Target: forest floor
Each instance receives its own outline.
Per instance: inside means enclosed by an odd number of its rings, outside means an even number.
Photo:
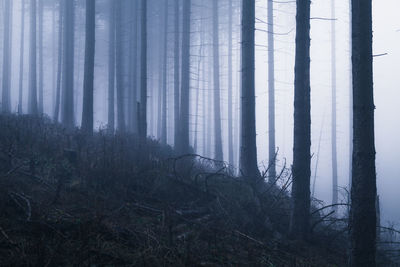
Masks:
[[[275,184],[264,184],[256,189],[244,181],[229,175],[229,169],[225,164],[195,155],[177,157],[171,148],[149,139],[146,144],[141,144],[135,135],[110,135],[104,130],[87,137],[77,130],[69,131],[45,118],[34,118],[26,116],[0,116],[0,266],[7,266],[340,266],[346,266],[346,237],[341,227],[332,227],[332,222],[325,222],[320,212],[314,212],[312,217],[313,233],[309,241],[303,243],[291,241],[287,238],[290,200],[287,189],[290,184],[290,172],[284,169]]]

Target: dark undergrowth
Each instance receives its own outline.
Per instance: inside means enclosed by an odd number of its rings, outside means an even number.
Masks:
[[[244,181],[229,175],[230,170],[224,163],[194,155],[176,157],[172,149],[149,139],[146,144],[140,143],[135,135],[109,135],[104,130],[87,137],[78,131],[69,131],[45,118],[34,118],[27,116],[0,116],[0,265],[5,266],[346,266],[346,240],[344,231],[325,221],[320,212],[313,212],[313,236],[307,243],[291,242],[286,235],[289,224],[289,198],[287,190],[290,184],[290,172],[284,168],[274,184],[261,183],[256,189]]]

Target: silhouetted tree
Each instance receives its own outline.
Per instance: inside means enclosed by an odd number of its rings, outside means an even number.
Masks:
[[[274,181],[276,177],[276,159],[275,155],[276,151],[275,138],[275,64],[274,55],[275,51],[274,38],[274,9],[273,0],[268,0],[268,124],[269,146],[268,145],[269,154],[268,177],[270,182]]]
[[[179,147],[178,151],[183,154],[190,152],[189,139],[189,114],[190,74],[190,36],[191,8],[191,0],[184,0],[183,3],[183,17],[182,40],[182,55],[181,78],[180,105],[180,128]]]
[[[115,12],[116,16],[116,29],[115,38],[116,50],[115,48],[116,56],[116,76],[117,98],[117,128],[119,132],[125,132],[125,120],[124,97],[124,90],[123,71],[123,67],[122,52],[123,48],[122,39],[122,0],[114,0],[115,2],[116,8]]]
[[[37,75],[36,66],[37,62],[36,51],[36,18],[37,14],[36,7],[36,0],[30,0],[30,35],[29,58],[29,83],[28,106],[28,113],[32,115],[38,115],[37,94]]]
[[[20,56],[19,77],[19,85],[18,106],[18,114],[22,114],[22,109],[23,87],[24,67],[24,53],[25,27],[25,0],[21,0],[21,25],[20,46]]]
[[[167,68],[168,64],[167,60],[168,48],[168,0],[165,0],[164,13],[164,24],[163,57],[163,62],[162,79],[163,83],[162,90],[162,114],[161,137],[161,143],[166,145],[167,141],[167,89],[168,91],[167,82]]]
[[[140,61],[141,67],[140,90],[141,90],[140,94],[139,123],[139,135],[142,141],[145,141],[147,137],[147,0],[141,0],[141,6],[142,10],[141,11],[141,57]]]
[[[352,0],[352,48],[353,102],[353,130],[354,134],[353,143],[352,181],[351,192],[350,225],[350,254],[349,265],[354,267],[369,266],[376,266],[376,228],[377,224],[376,211],[376,176],[375,157],[374,124],[373,75],[372,34],[372,0]]]
[[[64,46],[63,70],[62,105],[62,123],[68,128],[74,128],[74,62],[74,1],[65,0],[64,5],[64,36],[63,40]]]
[[[109,20],[109,40],[108,55],[108,129],[110,133],[113,133],[115,128],[115,23],[116,17],[115,13],[116,9],[116,1],[110,1]]]
[[[243,0],[242,5],[242,70],[242,83],[241,94],[242,98],[241,111],[241,137],[240,160],[240,170],[242,175],[253,181],[257,181],[260,175],[257,165],[257,156],[255,118],[255,37],[255,0]]]
[[[38,64],[39,68],[39,82],[38,87],[39,85],[39,91],[38,108],[39,114],[43,114],[44,107],[43,106],[43,98],[44,84],[43,80],[44,76],[43,69],[43,8],[44,8],[43,4],[43,0],[39,0],[38,3],[38,23],[39,31],[38,36],[39,42],[38,47],[39,45],[39,55],[38,53],[39,60]]]
[[[295,79],[294,106],[294,132],[293,161],[292,172],[293,176],[292,191],[292,206],[290,226],[290,235],[296,239],[305,239],[309,231],[310,190],[310,177],[311,173],[310,166],[311,157],[310,153],[311,139],[310,93],[310,0],[297,0],[296,31]]]
[[[10,90],[11,82],[11,60],[12,50],[11,52],[12,44],[12,5],[11,0],[5,0],[4,13],[4,28],[3,51],[3,69],[2,92],[2,113],[11,113],[11,93],[10,95],[11,89]]]
[[[232,0],[228,0],[228,57],[228,160],[230,164],[234,164],[233,152],[234,148],[233,141],[233,69],[232,63],[233,51],[232,39],[233,17],[232,19],[233,13]]]
[[[86,22],[85,45],[85,62],[84,73],[83,96],[83,101],[82,124],[82,130],[88,133],[93,133],[93,93],[94,71],[95,45],[95,12],[96,4],[95,0],[86,0]]]
[[[180,4],[180,0],[174,0],[174,58],[174,144],[176,149],[178,148],[177,144],[179,139],[180,129],[180,122],[179,118],[180,108],[180,94],[179,90],[180,86],[180,76],[179,72],[180,68],[180,52],[179,48],[180,42],[179,20],[180,10],[179,12]]]
[[[54,121],[58,121],[59,119],[60,105],[61,91],[62,73],[63,51],[63,0],[59,0],[59,12],[58,33],[58,48],[57,71],[56,92],[55,104],[54,109],[54,113],[53,117]]]

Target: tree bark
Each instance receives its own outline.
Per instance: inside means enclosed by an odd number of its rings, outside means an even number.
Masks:
[[[331,18],[333,19],[331,22],[331,74],[332,99],[331,108],[331,141],[332,179],[332,204],[336,204],[338,201],[338,188],[337,165],[337,147],[336,140],[337,136],[336,119],[336,21],[334,20],[336,16],[335,9],[335,0],[331,0]],[[334,206],[333,210],[337,212],[337,206]]]
[[[124,133],[126,129],[125,124],[124,94],[123,73],[123,64],[122,55],[123,51],[122,36],[122,0],[114,0],[116,5],[116,40],[116,76],[117,98],[117,131]]]
[[[64,5],[64,16],[65,22],[63,43],[64,43],[63,75],[62,106],[62,122],[64,126],[70,129],[74,128],[74,61],[74,1],[65,0]]]
[[[268,124],[269,144],[268,148],[269,152],[268,178],[269,182],[274,182],[276,178],[276,160],[275,155],[276,155],[275,132],[275,75],[274,44],[274,21],[273,0],[268,0]]]
[[[11,60],[12,50],[11,52],[12,46],[12,5],[11,0],[5,0],[4,19],[4,28],[3,51],[3,69],[2,92],[2,113],[11,113],[11,88],[10,90],[11,82]]]
[[[37,85],[36,58],[37,60],[36,53],[36,11],[36,0],[31,0],[30,5],[30,37],[29,60],[29,83],[28,106],[28,113],[32,115],[38,115],[37,94]]]
[[[241,140],[240,163],[240,170],[243,176],[247,178],[251,181],[257,181],[260,175],[257,164],[256,130],[255,121],[255,0],[243,0],[242,5],[242,56],[242,85],[241,92],[242,96],[241,113]]]
[[[214,127],[215,149],[215,153],[214,158],[217,160],[223,160],[222,139],[221,119],[220,96],[220,80],[219,48],[219,22],[218,1],[213,1],[213,6],[212,11],[213,9],[213,66],[214,72],[213,70],[214,90]]]
[[[22,114],[23,110],[22,107],[23,91],[23,87],[24,67],[24,56],[25,26],[25,0],[21,0],[21,25],[20,46],[20,56],[19,77],[19,86],[18,107],[18,114]]]
[[[61,90],[62,67],[63,57],[62,59],[63,51],[63,0],[59,0],[59,12],[58,43],[58,50],[57,71],[57,76],[56,95],[53,120],[57,122],[59,119],[60,106]]]
[[[141,3],[142,8],[141,15],[141,60],[140,58],[141,64],[141,78],[140,85],[141,83],[140,106],[140,112],[139,117],[140,115],[139,126],[139,135],[142,141],[145,141],[147,137],[147,0],[142,0]]]
[[[114,104],[115,100],[115,18],[115,5],[116,5],[115,1],[111,1],[110,4],[109,30],[109,39],[108,72],[108,129],[110,133],[114,133],[115,125],[115,108]]]
[[[183,3],[183,18],[182,41],[182,64],[181,73],[182,81],[181,79],[180,112],[180,134],[179,143],[180,149],[178,150],[181,154],[185,154],[190,152],[189,138],[189,112],[190,90],[190,33],[191,11],[191,0],[185,0]]]
[[[293,239],[306,239],[309,232],[310,189],[310,177],[311,173],[310,166],[311,157],[310,153],[311,139],[310,93],[310,0],[297,0],[296,33],[295,79],[294,114],[294,132],[293,163],[292,172],[293,176],[292,193],[292,208],[290,226],[290,234]]]
[[[179,29],[180,31],[179,22],[179,14],[180,0],[174,0],[174,8],[175,12],[174,25],[174,144],[176,149],[179,148],[177,144],[179,139],[180,129],[180,122],[179,118],[180,110],[180,94],[179,90],[180,86],[180,76],[179,72],[180,66],[180,52],[179,48],[180,42],[180,36]]]
[[[352,72],[353,76],[353,131],[354,135],[353,142],[352,182],[351,191],[350,228],[350,266],[356,267],[360,266],[376,266],[376,227],[377,223],[376,214],[376,178],[375,155],[374,130],[374,119],[373,76],[372,39],[372,0],[352,0],[352,64],[353,68]]]
[[[87,133],[92,134],[93,132],[93,93],[94,73],[95,51],[95,16],[96,12],[95,10],[96,6],[95,4],[95,0],[86,0],[86,22],[85,45],[85,56],[83,94],[83,101],[82,124],[82,130]]]
[[[38,19],[39,35],[38,33],[39,45],[39,51],[38,55],[39,59],[39,85],[38,83],[39,89],[39,95],[38,104],[39,114],[42,115],[44,110],[43,95],[44,88],[43,75],[44,77],[43,68],[43,7],[43,0],[39,0],[38,5]]]

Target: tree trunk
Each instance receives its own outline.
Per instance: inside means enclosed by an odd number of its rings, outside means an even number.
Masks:
[[[29,60],[29,83],[28,106],[28,113],[32,115],[38,115],[37,94],[37,83],[36,60],[36,4],[36,0],[31,0],[30,5],[30,37]]]
[[[332,97],[331,110],[331,150],[332,156],[331,154],[332,166],[332,204],[336,204],[338,201],[338,188],[337,165],[337,149],[336,138],[337,134],[336,123],[336,21],[334,20],[336,16],[335,11],[335,0],[331,0],[331,18],[333,19],[331,22],[331,74]],[[334,206],[333,210],[337,212],[337,206]]]
[[[12,50],[11,52],[12,44],[12,20],[11,16],[12,12],[12,5],[11,0],[5,0],[4,19],[3,56],[3,70],[2,93],[2,113],[11,113],[11,94],[10,96],[11,90],[10,88],[11,84],[11,60]]]
[[[293,172],[292,197],[292,208],[290,226],[290,235],[295,239],[306,239],[309,231],[310,190],[310,177],[311,173],[310,166],[311,157],[310,153],[311,139],[310,94],[310,0],[297,0],[296,33],[295,79],[294,114],[294,136],[293,159],[292,174]]]
[[[221,127],[221,119],[220,96],[220,72],[219,67],[220,69],[219,62],[219,22],[218,1],[213,1],[213,61],[213,65],[214,71],[213,69],[214,91],[214,126],[215,148],[215,153],[214,158],[217,160],[223,160],[222,140]]]
[[[62,106],[62,122],[67,128],[72,129],[74,126],[74,85],[74,20],[74,1],[65,0],[64,5],[64,12],[65,26],[63,42],[64,44],[63,75]]]
[[[110,133],[114,133],[115,125],[115,109],[114,105],[115,99],[114,100],[115,94],[115,16],[115,8],[116,2],[111,0],[110,5],[109,30],[109,51],[108,60],[108,129]]]
[[[233,146],[234,148],[233,141],[233,95],[233,73],[232,60],[233,48],[232,44],[233,22],[232,14],[233,10],[232,4],[232,0],[229,0],[228,15],[228,158],[229,164],[234,165]]]
[[[83,94],[83,101],[82,124],[82,130],[87,133],[92,134],[93,132],[93,94],[94,72],[95,50],[95,7],[95,0],[86,0],[86,22],[85,45],[85,56]]]
[[[122,36],[122,0],[115,0],[116,8],[116,39],[116,76],[117,98],[117,128],[119,132],[125,132],[125,122],[124,95],[123,72],[123,64],[122,55],[123,51]]]
[[[241,123],[241,140],[240,163],[240,168],[242,175],[251,181],[257,181],[260,175],[257,164],[256,130],[255,121],[255,0],[243,0],[242,7],[242,88]]]
[[[141,15],[141,60],[140,58],[141,64],[141,78],[140,85],[141,89],[140,100],[140,112],[139,117],[140,115],[139,126],[139,135],[142,141],[145,141],[147,137],[147,0],[142,0],[141,3],[142,8]]]
[[[39,41],[39,63],[38,61],[39,69],[39,95],[38,104],[39,114],[42,115],[44,110],[43,103],[43,93],[44,89],[43,86],[44,86],[43,79],[44,74],[43,73],[43,0],[39,0],[38,5],[38,12],[39,12],[38,16],[39,22],[38,21],[39,33],[39,37],[38,35]]]
[[[175,12],[174,25],[174,144],[176,149],[178,148],[177,144],[179,139],[180,127],[180,122],[179,118],[180,110],[180,94],[179,90],[180,84],[180,76],[179,72],[180,66],[180,52],[179,47],[180,43],[179,24],[179,6],[180,0],[174,0],[174,8]]]
[[[167,144],[167,89],[168,91],[167,82],[167,70],[168,64],[167,59],[168,47],[167,42],[168,44],[168,0],[165,0],[164,21],[164,34],[163,55],[163,80],[162,101],[162,116],[161,137],[161,143],[163,144]]]
[[[131,11],[133,15],[130,32],[130,60],[129,65],[130,73],[129,77],[131,78],[129,83],[130,87],[129,107],[128,105],[129,111],[129,119],[130,129],[133,133],[137,133],[137,84],[137,59],[138,39],[137,41],[138,35],[138,25],[137,20],[138,14],[138,1],[131,1]]]
[[[190,90],[190,34],[191,12],[191,0],[185,0],[183,3],[183,18],[182,41],[182,67],[181,72],[182,78],[181,82],[180,113],[180,127],[181,125],[179,142],[180,148],[178,151],[182,154],[190,153],[189,136],[189,112]]]
[[[24,55],[25,25],[25,0],[21,0],[21,25],[20,46],[20,56],[19,77],[19,86],[18,107],[18,114],[22,114],[23,110],[22,107],[23,91],[23,87],[24,67]]]
[[[376,209],[375,205],[376,197],[376,177],[375,158],[374,123],[373,76],[372,39],[372,0],[352,0],[352,64],[353,68],[352,72],[353,76],[353,131],[354,135],[353,144],[352,180],[351,193],[350,226],[350,266],[376,266],[375,255],[376,257]]]
[[[275,75],[274,44],[274,21],[273,0],[268,0],[268,120],[269,148],[269,153],[268,178],[269,182],[274,182],[276,178],[276,156],[275,133]]]
[[[63,0],[59,0],[59,17],[58,38],[58,51],[57,76],[56,95],[53,120],[57,122],[59,120],[60,102],[61,94],[61,90],[62,66],[63,58],[62,60],[63,50]]]

